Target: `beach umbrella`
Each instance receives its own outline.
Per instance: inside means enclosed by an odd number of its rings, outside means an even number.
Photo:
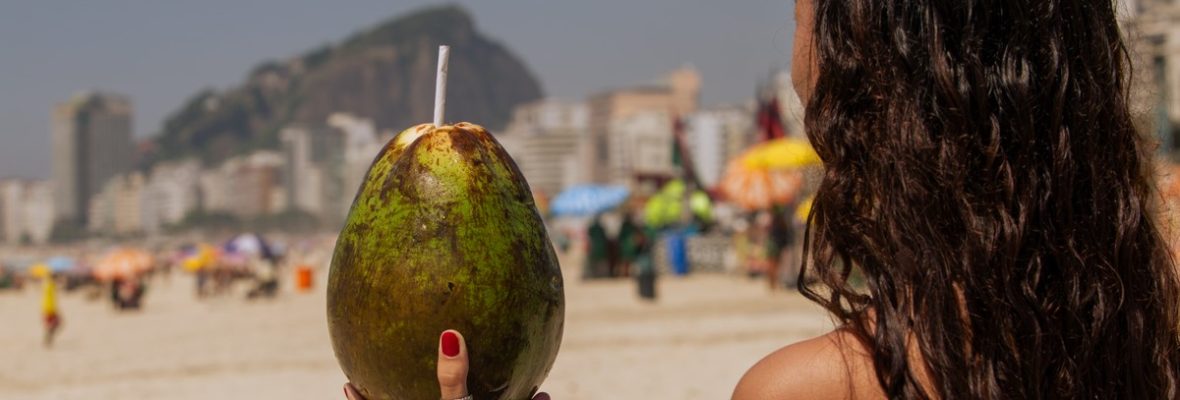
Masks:
[[[235,254],[249,256],[255,256],[266,259],[273,259],[275,255],[270,244],[258,234],[254,233],[248,233],[236,236],[225,243],[223,247],[226,254]]]
[[[51,274],[50,268],[44,263],[39,263],[30,267],[28,271],[29,276],[39,279],[44,279],[50,276]]]
[[[820,164],[821,160],[812,147],[806,140],[790,138],[780,138],[756,145],[739,157],[746,168],[757,170],[794,169]]]
[[[597,214],[614,208],[625,202],[630,193],[628,188],[621,186],[582,185],[569,188],[554,198],[550,204],[550,212],[556,216],[566,215],[571,216],[588,216]]]
[[[153,262],[151,254],[141,250],[128,248],[119,248],[107,253],[94,264],[92,269],[92,273],[98,280],[111,280],[117,278],[128,278],[139,274],[151,269]]]
[[[767,209],[776,204],[785,204],[793,201],[801,190],[805,182],[802,171],[806,167],[819,165],[821,160],[807,141],[793,138],[779,138],[756,145],[734,160],[729,163],[720,185],[721,192],[731,201],[741,207],[750,210]]]
[[[749,210],[768,209],[773,205],[790,203],[798,194],[804,183],[802,172],[795,169],[773,169],[762,167],[752,167],[739,158],[730,162],[720,184],[720,189],[727,199],[739,206]]]
[[[77,263],[74,258],[62,256],[55,256],[46,260],[45,264],[51,272],[57,273],[72,270],[77,267]]]
[[[185,271],[192,272],[211,267],[217,259],[217,250],[212,246],[205,244],[200,244],[185,252],[180,262]]]

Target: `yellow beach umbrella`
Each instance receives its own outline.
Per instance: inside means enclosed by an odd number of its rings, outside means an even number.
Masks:
[[[183,260],[182,265],[185,271],[190,272],[195,272],[200,270],[206,266],[196,257],[191,257]]]
[[[756,145],[740,157],[745,168],[755,170],[791,169],[821,164],[821,160],[810,144],[806,140],[790,138],[780,138]]]
[[[779,138],[754,146],[729,164],[719,186],[723,194],[732,202],[748,210],[767,209],[775,205],[787,204],[794,200],[803,187],[805,179],[801,171],[806,167],[822,164],[821,160],[809,143],[803,139]]]
[[[202,269],[210,267],[216,259],[216,251],[212,246],[205,244],[200,244],[194,253],[183,260],[182,265],[184,269],[189,272],[195,272]]]
[[[44,279],[50,276],[51,272],[49,266],[43,263],[39,263],[29,268],[29,275],[35,278],[40,279]]]

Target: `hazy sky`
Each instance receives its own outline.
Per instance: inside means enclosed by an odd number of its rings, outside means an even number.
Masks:
[[[788,66],[793,25],[791,0],[476,0],[464,1],[388,0],[384,1],[244,0],[161,1],[153,0],[0,0],[0,177],[48,177],[50,165],[49,119],[52,106],[80,90],[97,89],[129,94],[135,109],[134,129],[138,138],[158,133],[162,120],[202,87],[228,88],[240,82],[251,67],[266,59],[288,58],[323,43],[337,42],[356,31],[402,13],[430,4],[461,3],[474,15],[478,29],[517,53],[540,79],[547,95],[575,99],[604,88],[648,81],[677,66],[690,62],[702,72],[704,104],[742,101],[752,96],[756,86],[772,68]]]

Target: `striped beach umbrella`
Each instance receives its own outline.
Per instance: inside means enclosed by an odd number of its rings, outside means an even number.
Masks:
[[[134,276],[144,272],[152,268],[153,264],[153,259],[150,253],[141,250],[129,248],[120,248],[111,251],[105,255],[95,263],[91,271],[95,278],[100,280],[107,281],[119,278],[126,278]]]
[[[788,204],[797,197],[804,183],[802,172],[795,169],[770,169],[757,167],[751,168],[740,159],[736,159],[729,164],[720,185],[721,191],[729,201],[743,208],[750,210],[768,209],[775,205]]]

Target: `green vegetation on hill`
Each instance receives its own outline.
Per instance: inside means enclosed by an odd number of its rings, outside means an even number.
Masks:
[[[195,156],[210,164],[256,149],[278,147],[279,130],[291,123],[322,124],[332,112],[346,112],[373,120],[379,130],[399,130],[431,119],[437,46],[444,44],[452,46],[449,77],[448,118],[453,121],[471,121],[499,130],[507,123],[515,106],[542,97],[542,88],[524,63],[503,46],[479,33],[467,12],[455,5],[426,9],[396,18],[357,33],[338,44],[317,47],[289,60],[264,62],[251,70],[247,79],[240,86],[224,91],[204,90],[194,95],[165,121],[146,163]]]

